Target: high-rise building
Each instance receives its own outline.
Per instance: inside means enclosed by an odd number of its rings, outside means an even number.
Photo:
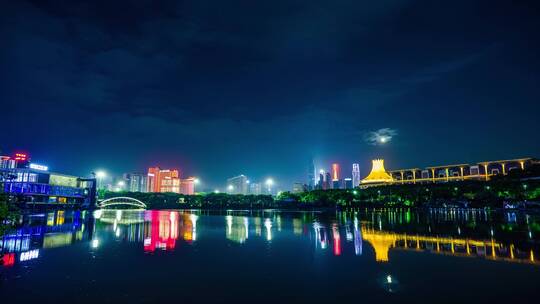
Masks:
[[[352,189],[353,187],[353,183],[351,178],[345,178],[344,181],[344,188],[347,189]]]
[[[332,178],[331,179],[331,174],[330,172],[326,172],[324,182],[323,189],[326,190],[331,189],[331,184],[332,186],[331,182]]]
[[[340,179],[340,167],[338,163],[333,163],[332,166],[332,181],[339,181]]]
[[[148,169],[147,182],[148,192],[169,192],[180,193],[180,176],[179,171],[175,169],[171,170],[164,170],[157,167],[152,167]]]
[[[16,162],[15,160],[8,156],[0,156],[0,169],[12,169],[16,167]]]
[[[148,177],[143,174],[137,173],[131,173],[127,174],[124,174],[124,179],[126,182],[126,190],[130,191],[131,192],[147,192],[147,178]]]
[[[188,195],[192,195],[195,193],[194,188],[195,182],[195,178],[193,177],[188,177],[190,178],[180,180],[180,193],[183,194]]]
[[[309,190],[313,190],[314,189],[316,185],[316,181],[315,177],[316,175],[314,163],[313,159],[311,159],[308,166],[307,178],[308,178],[307,184]]]
[[[234,194],[247,194],[248,186],[248,181],[246,176],[244,175],[241,175],[227,179],[227,188],[229,193]]]
[[[249,194],[256,195],[260,195],[262,192],[261,184],[259,183],[250,183],[249,186]]]
[[[358,187],[360,183],[361,178],[360,173],[359,163],[354,163],[352,169],[352,183],[353,187]]]
[[[325,174],[324,170],[321,169],[319,173],[319,176],[317,185],[317,189],[322,190],[324,186],[324,182]]]

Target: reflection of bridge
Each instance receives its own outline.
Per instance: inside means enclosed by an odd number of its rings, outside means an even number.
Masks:
[[[361,232],[364,239],[371,244],[374,249],[377,262],[389,262],[388,254],[390,249],[394,248],[398,248],[406,250],[414,250],[418,251],[427,250],[433,253],[446,254],[458,256],[483,256],[490,259],[514,262],[523,262],[536,264],[534,254],[531,249],[529,253],[517,252],[513,245],[507,247],[499,243],[496,243],[494,239],[488,240],[479,240],[463,239],[448,237],[441,237],[414,235],[400,234],[384,231],[380,231],[362,226]]]
[[[112,206],[132,206],[137,207],[142,209],[146,209],[146,204],[139,200],[129,197],[113,197],[115,198],[110,198],[102,201],[97,204],[98,209],[99,208],[106,208]]]

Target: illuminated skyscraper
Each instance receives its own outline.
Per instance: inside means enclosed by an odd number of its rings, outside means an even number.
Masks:
[[[340,167],[338,163],[333,163],[332,166],[332,181],[339,181],[340,179]]]
[[[331,174],[330,172],[326,172],[325,177],[323,188],[325,190],[331,189],[331,184],[332,186],[331,179]]]
[[[124,174],[124,179],[126,180],[127,184],[126,189],[131,192],[147,192],[147,178],[148,177],[143,174],[132,173],[130,174]]]
[[[164,170],[157,167],[152,167],[148,169],[147,182],[148,192],[169,192],[180,193],[180,175],[178,170]]]
[[[316,185],[316,181],[315,177],[316,175],[314,163],[313,159],[311,159],[309,163],[307,175],[308,180],[307,183],[309,191],[314,189]]]
[[[359,186],[361,177],[360,176],[360,170],[359,165],[358,163],[354,163],[352,169],[352,186],[355,187]]]
[[[189,177],[189,178],[180,180],[180,193],[183,194],[188,195],[192,195],[196,192],[194,192],[195,178],[193,177]]]
[[[317,185],[317,189],[323,189],[324,187],[324,182],[325,174],[324,170],[320,170],[319,177]]]

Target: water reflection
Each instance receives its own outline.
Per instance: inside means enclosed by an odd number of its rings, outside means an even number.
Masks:
[[[10,267],[18,263],[24,263],[43,257],[43,250],[71,245],[80,242],[87,242],[92,250],[98,250],[111,241],[128,242],[142,245],[142,251],[149,253],[160,251],[174,251],[181,241],[191,245],[213,232],[221,230],[220,235],[233,244],[244,245],[249,242],[265,242],[279,244],[285,237],[308,241],[314,252],[329,253],[335,256],[350,255],[362,256],[366,251],[373,255],[374,262],[387,263],[392,261],[392,252],[400,251],[419,252],[460,257],[478,257],[494,261],[539,264],[535,257],[538,251],[538,241],[535,237],[540,231],[540,222],[538,216],[513,212],[499,213],[482,210],[438,209],[419,211],[408,209],[382,209],[331,213],[308,212],[246,211],[209,212],[196,210],[190,211],[155,211],[99,210],[92,213],[85,211],[60,211],[23,216],[21,227],[3,236],[0,243],[3,267]],[[390,290],[397,285],[391,276],[386,276],[380,281]]]

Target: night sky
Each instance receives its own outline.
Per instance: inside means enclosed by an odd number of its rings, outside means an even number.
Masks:
[[[54,171],[83,175],[99,168],[114,173],[145,171],[148,166],[179,167],[184,175],[198,175],[207,187],[223,187],[226,178],[243,173],[255,181],[271,175],[286,190],[294,180],[305,182],[308,162],[313,155],[318,167],[338,161],[348,173],[352,162],[359,162],[364,176],[373,157],[385,158],[388,169],[540,156],[539,126],[540,100],[540,11],[538,1],[314,1],[231,1],[18,1],[4,1],[0,13],[0,95],[2,127],[0,148],[4,154],[27,150],[36,162],[47,164]],[[385,134],[386,144],[375,142],[377,134]]]

